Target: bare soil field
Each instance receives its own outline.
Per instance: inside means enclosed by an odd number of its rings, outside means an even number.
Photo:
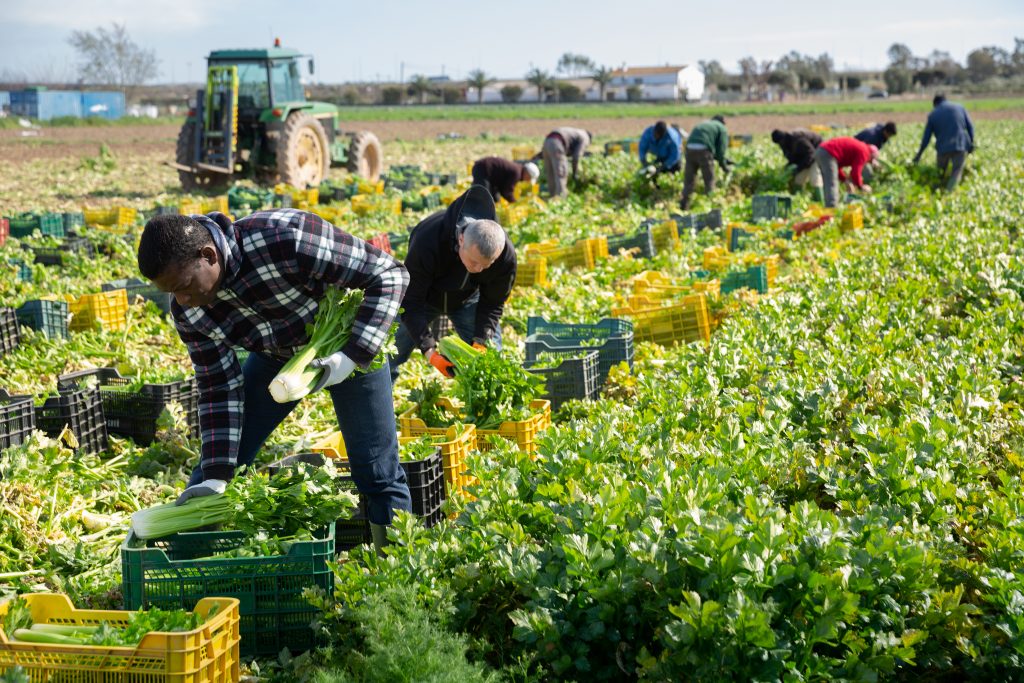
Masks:
[[[116,155],[137,155],[164,154],[172,158],[178,129],[173,125],[41,128],[37,135],[25,136],[22,130],[0,130],[0,159],[9,169],[22,162],[44,159],[60,159],[95,154],[101,142],[107,144]],[[485,133],[492,138],[540,138],[561,121],[550,120],[471,120],[467,121],[401,121],[345,122],[346,129],[371,129],[383,142],[428,140],[453,133],[459,136],[476,138]],[[815,124],[858,127],[876,120],[893,120],[899,123],[921,123],[924,117],[911,111],[881,114],[843,113],[828,115],[750,115],[731,117],[727,122],[730,132],[741,134],[765,134],[776,128],[806,127]],[[588,119],[584,125],[600,138],[617,138],[635,136],[651,121],[639,118]],[[972,112],[976,120],[1024,119],[1024,110]],[[682,116],[671,121],[688,130],[699,121],[700,117]]]

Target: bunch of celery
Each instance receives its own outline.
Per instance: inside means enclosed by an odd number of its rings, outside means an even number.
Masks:
[[[276,402],[285,403],[298,400],[309,394],[324,370],[308,367],[313,360],[326,357],[341,350],[349,340],[357,312],[363,300],[363,291],[328,288],[319,304],[313,324],[307,328],[311,340],[284,365],[269,387],[270,393]],[[356,372],[369,372],[383,367],[389,353],[394,353],[394,335],[396,326],[394,323],[389,331],[388,339],[366,370],[357,368]]]
[[[544,381],[543,377],[527,372],[516,362],[493,350],[479,351],[454,334],[438,341],[438,351],[455,365],[455,380],[456,396],[462,403],[466,422],[474,423],[478,429],[497,429],[503,421],[525,418],[528,412],[530,402],[539,396]]]
[[[351,491],[342,489],[337,480],[341,475],[329,460],[321,467],[286,467],[271,475],[264,473],[240,474],[232,479],[223,494],[192,498],[182,505],[167,504],[140,510],[132,515],[132,526],[137,537],[144,540],[158,538],[215,524],[252,535],[262,532],[273,532],[282,539],[290,539],[304,532],[322,527],[348,515],[355,509],[357,498]]]

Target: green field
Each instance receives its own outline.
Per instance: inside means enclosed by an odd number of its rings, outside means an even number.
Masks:
[[[650,118],[686,114],[698,116],[720,113],[733,116],[748,115],[781,115],[853,113],[926,112],[931,110],[931,99],[905,101],[897,100],[874,99],[843,102],[741,103],[707,104],[637,103],[510,104],[478,105],[435,105],[391,107],[375,106],[341,108],[342,120],[376,121],[459,120],[584,119],[613,118]],[[966,100],[965,104],[972,111],[1003,111],[1024,109],[1024,98],[987,98]]]

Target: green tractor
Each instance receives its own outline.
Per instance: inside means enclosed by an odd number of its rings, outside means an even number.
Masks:
[[[206,90],[197,92],[196,102],[178,136],[175,167],[186,192],[196,189],[216,190],[227,186],[236,178],[247,177],[264,184],[282,182],[300,188],[317,186],[326,178],[330,165],[342,166],[366,179],[377,180],[382,169],[382,151],[377,137],[368,131],[349,133],[339,130],[339,108],[328,103],[307,101],[300,77],[300,58],[306,56],[293,49],[283,48],[275,40],[275,47],[268,49],[237,49],[212,51],[209,56]],[[310,57],[307,68],[313,74],[314,64]]]

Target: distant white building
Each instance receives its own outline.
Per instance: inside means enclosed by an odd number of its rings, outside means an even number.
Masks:
[[[611,81],[606,90],[606,97],[613,92],[615,100],[627,100],[627,89],[633,86],[641,87],[641,100],[675,100],[698,101],[703,98],[705,86],[704,73],[695,65],[669,66],[656,67],[624,67],[613,71]]]

